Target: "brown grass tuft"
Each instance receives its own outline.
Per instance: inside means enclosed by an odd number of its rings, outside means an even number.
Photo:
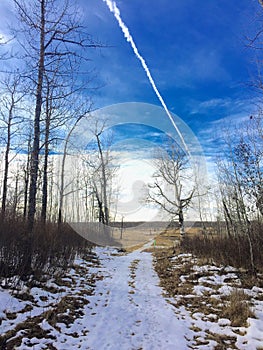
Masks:
[[[234,289],[232,293],[227,297],[223,311],[223,317],[227,318],[230,320],[233,327],[242,327],[242,326],[246,327],[247,325],[247,321],[249,317],[255,317],[251,310],[249,306],[249,298],[247,294],[242,290],[236,289]]]

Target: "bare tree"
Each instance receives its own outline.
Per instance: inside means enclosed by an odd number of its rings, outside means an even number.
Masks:
[[[82,28],[79,23],[78,12],[70,4],[69,0],[60,1],[56,0],[33,0],[25,2],[24,0],[14,0],[22,27],[22,34],[18,35],[17,39],[22,44],[27,62],[27,66],[30,70],[29,78],[33,84],[33,89],[35,96],[35,102],[33,140],[31,157],[28,216],[29,230],[32,231],[36,209],[36,200],[38,181],[39,160],[41,131],[41,117],[43,113],[43,107],[45,83],[45,76],[51,76],[55,66],[57,71],[57,76],[63,77],[65,83],[65,76],[67,71],[72,72],[77,66],[83,56],[81,54],[79,50],[99,46],[91,40],[89,35],[82,33]]]
[[[7,194],[8,184],[9,168],[11,159],[10,158],[11,147],[15,148],[19,146],[18,145],[19,133],[21,137],[21,124],[23,119],[21,115],[21,103],[24,97],[25,93],[21,92],[21,79],[18,74],[14,73],[9,75],[4,81],[2,85],[3,86],[1,99],[0,102],[0,114],[1,118],[0,123],[1,136],[2,136],[5,147],[4,148],[4,163],[3,178],[2,201],[1,200],[2,208],[2,216],[4,217],[6,209]],[[17,149],[15,152],[19,151]]]
[[[155,164],[156,170],[153,176],[154,180],[149,186],[148,201],[156,204],[170,216],[173,221],[178,220],[181,234],[183,237],[185,233],[184,222],[184,212],[190,205],[195,192],[195,185],[191,181],[192,175],[190,170],[189,163],[187,156],[178,145],[172,144],[167,151],[163,150],[158,155]]]
[[[72,134],[80,121],[84,118],[88,118],[89,113],[90,111],[91,105],[87,103],[87,105],[84,109],[83,111],[78,111],[79,115],[76,118],[73,124],[70,128],[65,138],[64,143],[62,159],[60,172],[59,191],[58,217],[58,223],[60,224],[62,221],[64,205],[64,198],[72,192],[70,189],[69,193],[67,189],[69,184],[65,184],[65,176],[66,160],[68,155],[71,139]],[[74,190],[79,191],[79,187]]]
[[[235,129],[234,135],[229,133],[225,134],[225,144],[227,147],[223,158],[218,163],[218,177],[220,188],[222,204],[228,235],[243,236],[247,238],[250,253],[251,269],[255,274],[254,252],[252,238],[252,231],[251,222],[258,219],[258,215],[262,216],[262,199],[263,187],[262,164],[263,154],[262,150],[263,145],[259,130],[259,126],[258,119],[255,124],[251,116],[247,123]]]
[[[23,218],[26,219],[27,215],[28,195],[29,184],[30,166],[30,156],[31,148],[32,132],[30,126],[28,132],[27,148],[26,146],[27,156],[26,161],[23,166],[22,170],[23,174],[24,189],[23,193],[24,191],[23,199],[24,197],[23,214]]]
[[[112,180],[116,172],[118,167],[114,164],[111,150],[112,138],[111,132],[106,130],[106,121],[95,120],[90,131],[94,136],[93,143],[89,145],[90,149],[86,153],[84,160],[87,166],[89,181],[91,189],[91,197],[95,198],[98,210],[98,218],[100,222],[108,226],[110,222],[110,211],[112,188]]]
[[[100,203],[100,216],[101,222],[107,225],[109,224],[109,202],[107,194],[108,178],[107,174],[106,173],[106,167],[109,159],[108,158],[108,151],[105,158],[104,153],[104,151],[103,153],[100,137],[102,130],[95,133],[98,149],[99,158],[101,163],[100,166],[100,170],[101,177],[100,175],[101,182],[100,180],[101,188],[101,193],[103,200],[98,199],[98,203]],[[96,197],[99,194],[97,189],[95,185],[96,191]]]
[[[42,195],[41,218],[44,223],[46,220],[46,216],[48,197],[48,161],[51,147],[55,148],[57,144],[61,143],[63,137],[62,130],[65,138],[64,156],[67,149],[69,138],[77,125],[81,119],[89,114],[92,105],[91,100],[87,97],[82,97],[81,95],[87,87],[89,82],[87,80],[84,89],[81,83],[80,85],[75,81],[77,77],[76,74],[77,68],[76,66],[72,67],[72,71],[62,76],[57,66],[57,65],[61,63],[53,62],[52,66],[54,66],[49,74],[45,74],[44,94],[43,123],[43,134],[44,132],[41,148],[44,148],[44,161],[42,173]]]

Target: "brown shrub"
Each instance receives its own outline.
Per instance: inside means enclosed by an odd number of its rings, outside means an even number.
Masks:
[[[198,235],[189,237],[187,235],[181,243],[181,248],[182,250],[193,254],[198,257],[207,259],[208,261],[212,260],[223,265],[231,265],[238,268],[243,268],[249,271],[251,270],[251,262],[249,244],[247,236],[241,234],[236,236],[218,235],[214,235],[209,237]],[[263,264],[263,254],[262,250],[263,242],[263,225],[259,223],[252,223],[250,234],[252,243],[254,258],[254,263],[257,271],[261,271]]]
[[[0,279],[5,278],[7,282],[12,280],[12,276],[17,276],[22,279],[27,279],[30,277],[39,278],[46,274],[57,274],[68,268],[77,254],[83,254],[92,247],[87,241],[76,233],[69,225],[65,224],[58,225],[53,223],[46,223],[44,226],[42,222],[37,222],[31,235],[27,234],[27,223],[22,218],[16,217],[17,218],[8,217],[4,220],[0,221]]]

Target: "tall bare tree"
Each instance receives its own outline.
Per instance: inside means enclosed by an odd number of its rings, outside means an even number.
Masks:
[[[170,216],[173,222],[178,220],[181,234],[183,237],[185,233],[184,220],[184,212],[190,205],[195,193],[195,185],[191,180],[192,176],[187,156],[177,145],[172,144],[167,151],[163,150],[158,154],[155,163],[156,170],[153,176],[154,180],[153,183],[149,184],[148,201],[156,204]]]
[[[8,75],[2,84],[2,87],[0,103],[0,126],[2,141],[4,144],[4,159],[3,180],[2,197],[1,204],[2,216],[4,217],[6,209],[9,169],[11,159],[10,158],[10,153],[12,148],[18,148],[18,143],[19,136],[21,136],[21,124],[23,119],[21,107],[21,103],[24,97],[25,93],[21,91],[21,77],[17,73],[13,73]],[[20,133],[17,133],[19,129]],[[18,149],[17,150],[14,152],[18,152]],[[13,140],[16,138],[16,141]]]
[[[225,133],[225,142],[226,148],[224,156],[218,163],[218,177],[220,188],[222,204],[228,235],[242,236],[247,239],[250,256],[251,266],[252,273],[256,273],[255,269],[252,228],[251,222],[262,219],[263,191],[263,174],[262,170],[263,152],[263,140],[260,133],[262,126],[262,118],[249,117],[247,122],[237,127],[234,134]]]
[[[82,112],[81,110],[77,110],[75,111],[76,115],[75,121],[74,122],[70,127],[65,137],[64,142],[62,158],[61,165],[60,173],[59,190],[58,213],[58,221],[59,225],[62,222],[64,205],[64,201],[65,197],[71,193],[72,193],[72,190],[68,190],[68,186],[71,184],[65,183],[66,160],[69,152],[69,151],[71,141],[71,138],[72,134],[80,121],[84,118],[88,118],[89,113],[90,111],[91,105],[90,105],[87,100],[85,104],[83,107]],[[79,191],[79,187],[74,190]]]
[[[36,200],[38,180],[39,162],[41,131],[41,118],[43,114],[43,107],[45,84],[45,77],[51,76],[54,72],[54,66],[57,72],[57,76],[63,77],[65,83],[65,75],[67,71],[72,72],[77,66],[83,56],[80,49],[84,49],[99,46],[91,40],[89,35],[83,33],[79,20],[78,11],[72,7],[69,0],[60,1],[58,0],[32,0],[28,1],[20,0],[14,0],[22,29],[19,34],[17,40],[21,42],[27,62],[27,67],[32,73],[28,76],[33,83],[33,89],[35,97],[34,103],[35,105],[33,139],[31,158],[28,215],[29,230],[31,231],[33,227],[36,209]]]
[[[90,129],[90,131],[94,136],[92,145],[90,144],[91,149],[88,150],[84,160],[87,166],[88,176],[91,189],[91,197],[94,198],[97,205],[99,222],[106,225],[110,224],[110,211],[112,188],[112,180],[116,172],[118,167],[114,165],[112,151],[111,153],[112,138],[113,136],[111,132],[107,130],[106,121],[100,120],[95,120]]]

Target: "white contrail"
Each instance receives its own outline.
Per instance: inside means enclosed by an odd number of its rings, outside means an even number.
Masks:
[[[139,52],[135,43],[130,33],[128,28],[123,21],[120,15],[120,11],[117,6],[115,2],[116,1],[108,0],[103,0],[107,5],[109,9],[114,15],[125,37],[130,44],[135,54],[140,61],[142,66],[145,71],[150,83],[151,83],[153,89],[171,122],[178,134],[186,151],[190,154],[189,150],[186,144],[182,134],[178,128],[171,115],[162,97],[157,88],[149,69],[144,59]]]

